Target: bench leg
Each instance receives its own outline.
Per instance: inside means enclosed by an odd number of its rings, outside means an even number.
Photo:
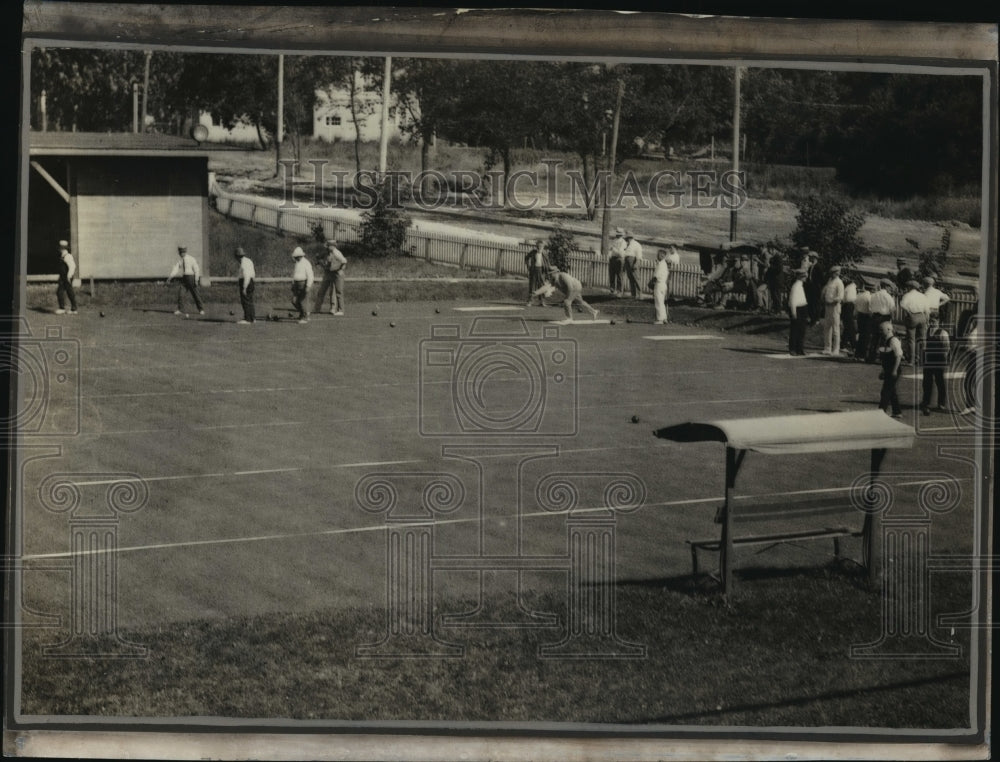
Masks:
[[[698,564],[697,547],[695,544],[691,544],[692,566],[692,576],[697,578],[698,572]]]
[[[834,554],[835,558],[839,559],[840,555],[840,540],[837,536],[833,538]]]

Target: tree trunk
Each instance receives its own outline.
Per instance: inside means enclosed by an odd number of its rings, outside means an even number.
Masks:
[[[356,165],[356,173],[360,173],[361,169],[360,146],[360,129],[357,116],[356,89],[356,61],[352,58],[350,70],[348,74],[349,80],[349,102],[351,115],[355,130],[354,149]]]
[[[502,202],[502,208],[507,208],[508,203],[507,192],[507,186],[511,170],[512,158],[510,148],[506,146],[502,149],[503,175]]]
[[[266,150],[266,143],[262,133],[260,122],[258,119],[255,123],[256,130],[259,142],[260,142],[261,150]]]

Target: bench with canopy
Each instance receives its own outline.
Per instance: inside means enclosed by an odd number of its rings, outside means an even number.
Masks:
[[[876,542],[877,511],[870,510],[871,489],[865,488],[845,496],[814,498],[808,495],[794,495],[782,502],[753,506],[753,514],[779,519],[783,515],[831,512],[835,509],[863,511],[864,519],[860,530],[843,527],[827,527],[763,535],[735,536],[734,527],[737,476],[747,452],[778,456],[853,450],[870,450],[869,487],[874,485],[888,448],[911,448],[916,434],[913,427],[893,419],[880,410],[805,414],[690,422],[666,427],[653,432],[657,437],[682,443],[719,442],[725,444],[725,497],[716,519],[721,526],[720,538],[711,540],[690,541],[695,573],[698,549],[716,550],[720,553],[718,578],[726,595],[733,587],[733,549],[738,545],[773,544],[802,540],[832,538],[839,550],[838,539],[843,536],[861,537],[863,550],[862,563],[868,574],[869,582],[874,582],[879,572]]]

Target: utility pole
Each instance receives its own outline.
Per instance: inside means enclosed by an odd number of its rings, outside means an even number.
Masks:
[[[740,127],[741,103],[741,67],[737,66],[734,69],[734,93],[732,155],[733,185],[735,190],[739,188],[739,181]],[[737,211],[735,204],[737,197],[734,189],[733,204],[730,215],[730,241],[736,240],[738,226]]]
[[[41,128],[43,132],[47,131],[47,98],[46,91],[44,88],[41,92],[39,101],[41,118]]]
[[[275,176],[278,176],[280,169],[281,147],[284,135],[283,124],[283,89],[284,55],[279,53],[278,60],[277,104],[277,121],[275,139],[276,157]]]
[[[136,81],[133,85],[133,133],[139,133],[139,85]]]
[[[389,112],[389,102],[391,87],[391,56],[386,56],[385,61],[382,94],[381,127],[379,161],[379,173],[381,177],[385,176],[387,169],[387,149],[389,130],[388,126]]]
[[[621,107],[625,87],[623,78],[619,78],[616,99],[616,104],[613,119],[612,134],[606,184],[602,186],[603,208],[601,235],[601,254],[603,259],[607,259],[607,249],[608,235],[610,228],[610,222],[609,195],[612,189],[615,170]]]
[[[148,110],[148,96],[151,58],[152,52],[150,49],[145,52],[145,61],[144,78],[142,98],[142,116],[140,124],[139,132],[145,132],[146,128],[146,121]]]

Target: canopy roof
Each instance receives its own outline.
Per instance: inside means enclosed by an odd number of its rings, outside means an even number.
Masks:
[[[192,138],[153,133],[98,133],[57,131],[53,132],[30,131],[27,136],[30,156],[83,156],[87,155],[102,156],[207,156],[209,151],[224,150],[245,150],[219,144],[199,143]]]
[[[691,422],[663,428],[654,432],[657,437],[680,442],[716,441],[725,443],[728,447],[768,454],[791,454],[863,449],[898,448],[911,447],[915,436],[914,428],[893,419],[880,410],[861,411],[718,420],[703,422]]]

